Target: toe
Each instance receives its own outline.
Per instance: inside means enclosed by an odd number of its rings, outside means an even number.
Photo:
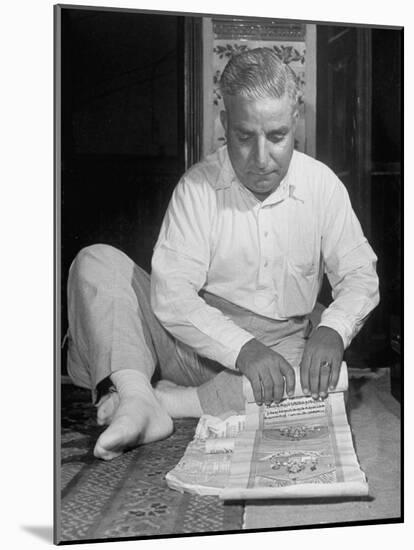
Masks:
[[[109,425],[113,417],[117,407],[119,403],[119,398],[117,393],[114,392],[109,394],[106,400],[101,403],[98,407],[97,414],[97,421],[98,425]]]
[[[114,451],[105,449],[98,441],[95,446],[94,451],[93,453],[95,457],[106,461],[109,461],[122,455],[124,453],[121,451]]]

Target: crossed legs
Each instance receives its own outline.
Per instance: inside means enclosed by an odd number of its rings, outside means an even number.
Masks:
[[[98,403],[98,422],[109,427],[101,434],[95,446],[94,453],[98,458],[109,460],[121,454],[125,449],[167,437],[173,431],[173,423],[168,413],[157,399],[150,383],[157,361],[151,334],[151,327],[146,315],[149,302],[137,299],[138,286],[150,285],[141,269],[137,274],[136,267],[131,260],[120,251],[106,245],[95,245],[81,251],[71,266],[68,285],[69,350],[68,355],[68,372],[76,384],[90,388],[96,401],[99,386],[103,381],[109,379],[116,391],[103,396]],[[167,353],[172,344],[167,337],[164,343]]]
[[[69,346],[68,355],[68,371],[75,384],[91,389],[96,406],[98,423],[107,427],[97,440],[94,451],[96,457],[109,460],[138,445],[168,437],[173,429],[172,418],[187,416],[199,417],[202,413],[218,414],[229,410],[240,411],[244,404],[242,377],[236,373],[228,371],[212,361],[200,358],[188,347],[178,342],[167,333],[155,318],[150,305],[150,276],[119,250],[106,245],[94,245],[81,251],[71,266],[68,283]],[[162,379],[154,388],[151,383],[155,376]],[[110,391],[101,395],[99,391],[104,384]],[[223,303],[210,303],[218,308],[223,307]],[[234,312],[224,311],[231,316]]]

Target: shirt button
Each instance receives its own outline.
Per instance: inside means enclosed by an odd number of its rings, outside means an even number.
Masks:
[[[267,267],[268,265],[268,260],[265,260],[264,263],[264,267]]]
[[[264,234],[265,237],[268,237],[268,231],[265,231]]]

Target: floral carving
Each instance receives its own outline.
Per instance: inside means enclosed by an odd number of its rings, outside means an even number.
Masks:
[[[305,59],[305,51],[301,54],[297,49],[290,45],[273,45],[272,48],[281,60],[288,65],[293,62],[299,62],[304,65]],[[233,44],[228,43],[225,45],[217,45],[213,48],[213,52],[221,59],[225,58],[229,59],[235,54],[251,49],[248,45],[235,43]],[[221,71],[216,70],[213,76],[213,102],[217,107],[222,97],[220,93],[219,84],[221,76]],[[304,84],[303,79],[297,77],[300,90],[303,90]],[[301,95],[299,99],[300,104],[304,101]]]

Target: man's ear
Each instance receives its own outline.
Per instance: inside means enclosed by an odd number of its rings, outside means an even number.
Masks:
[[[293,126],[293,131],[295,131],[298,123],[299,117],[299,111],[298,107],[295,107],[293,113],[292,112]]]
[[[220,111],[220,120],[222,125],[225,132],[225,134],[227,134],[228,120],[227,112],[225,110],[221,110],[223,111]]]

